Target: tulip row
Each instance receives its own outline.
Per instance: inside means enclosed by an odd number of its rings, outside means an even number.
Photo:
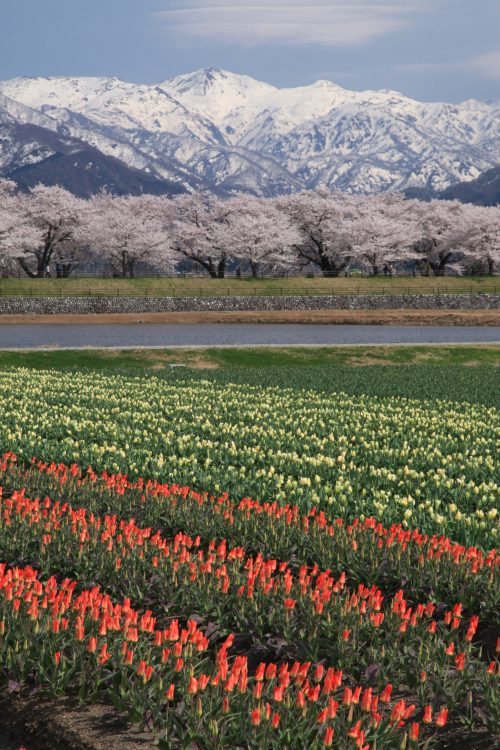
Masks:
[[[3,563],[0,568],[0,659],[13,680],[33,679],[53,695],[75,690],[82,699],[101,696],[113,700],[118,708],[129,710],[133,718],[159,731],[159,747],[189,746],[194,741],[214,750],[221,748],[314,748],[329,747],[371,749],[428,746],[429,731],[446,725],[448,708],[435,709],[429,704],[418,710],[416,703],[392,699],[392,685],[388,683],[382,691],[346,683],[342,670],[304,662],[260,663],[252,674],[246,656],[230,656],[235,636],[230,635],[222,642],[213,661],[207,659],[208,640],[195,620],[188,619],[184,628],[174,619],[167,628],[159,628],[150,611],[140,615],[127,600],[116,604],[96,586],[77,593],[77,581],[66,579],[59,585],[53,577],[42,582],[33,568],[7,568]],[[485,671],[481,678],[484,692],[492,691],[493,670]],[[424,744],[419,743],[422,728],[426,730]]]
[[[293,655],[317,660],[328,658],[343,666],[359,680],[370,665],[377,661],[378,680],[388,679],[393,669],[405,675],[405,683],[412,688],[419,687],[418,673],[425,671],[440,683],[454,664],[447,656],[458,658],[463,673],[462,661],[469,657],[479,618],[474,615],[467,625],[463,625],[461,603],[447,610],[438,609],[439,621],[434,618],[436,608],[432,601],[409,607],[401,590],[387,603],[382,592],[374,585],[369,588],[360,584],[354,591],[347,587],[344,573],[337,579],[328,572],[302,565],[296,572],[285,562],[266,560],[260,555],[247,557],[242,547],[229,548],[225,540],[209,543],[205,551],[199,539],[179,533],[170,541],[133,521],[119,522],[115,516],[98,517],[84,509],[73,510],[70,506],[30,500],[21,492],[1,501],[0,542],[7,559],[35,559],[43,574],[63,569],[82,581],[99,580],[117,596],[132,592],[138,604],[151,603],[158,608],[168,601],[167,615],[196,611],[202,622],[215,622],[221,630],[251,631],[252,637],[260,645],[277,637]],[[333,628],[331,623],[341,623],[343,628]]]
[[[200,540],[179,533],[169,542],[149,528],[141,529],[133,521],[119,522],[115,516],[98,517],[82,508],[74,510],[68,505],[28,499],[23,492],[15,492],[2,502],[0,542],[10,559],[36,559],[42,573],[69,568],[82,585],[97,579],[116,595],[131,591],[140,606],[147,602],[165,618],[162,602],[169,602],[169,610],[182,615],[196,610],[197,623],[207,625],[213,639],[232,629],[241,634],[236,643],[269,653],[273,643],[280,643],[279,656],[332,660],[357,680],[369,679],[374,686],[395,676],[408,693],[418,694],[421,704],[441,694],[457,706],[472,694],[475,709],[480,701],[483,717],[495,722],[493,695],[482,687],[484,668],[472,645],[479,619],[476,615],[463,623],[461,604],[439,611],[432,602],[410,607],[400,591],[387,603],[380,589],[360,585],[354,592],[347,588],[344,574],[337,581],[327,571],[301,566],[295,574],[287,563],[248,557],[241,547],[230,549],[225,541],[208,544],[204,550]]]
[[[178,529],[188,529],[192,535],[208,539],[225,539],[230,546],[243,545],[250,554],[261,550],[266,557],[288,559],[290,549],[294,549],[294,560],[298,565],[313,561],[322,569],[329,569],[336,575],[347,570],[348,582],[352,587],[360,583],[381,587],[386,594],[394,593],[405,580],[405,595],[413,603],[431,595],[436,601],[461,602],[469,615],[479,611],[483,620],[497,626],[500,607],[500,553],[493,549],[486,553],[476,547],[466,548],[445,537],[429,536],[396,524],[387,529],[371,518],[346,524],[340,519],[330,519],[324,512],[312,510],[306,515],[301,514],[297,506],[279,506],[275,503],[261,503],[247,499],[233,504],[226,495],[218,496],[196,493],[185,488],[140,479],[132,482],[122,475],[96,474],[91,470],[82,473],[78,467],[34,462],[28,471],[17,464],[15,455],[7,453],[0,465],[0,478],[7,491],[21,487],[38,494],[45,493],[64,502],[69,496],[74,507],[84,502],[90,510],[99,513],[109,510],[123,518],[137,517],[142,525],[160,529],[167,534],[175,534]]]
[[[3,416],[0,448],[16,450],[25,460],[37,453],[43,459],[90,464],[97,469],[143,475],[217,493],[223,488],[236,497],[271,498],[280,504],[296,504],[305,512],[316,506],[348,521],[372,516],[386,526],[398,521],[404,528],[421,527],[428,533],[442,533],[465,545],[494,546],[498,543],[498,483],[495,460],[500,423],[497,410],[478,405],[371,398],[286,389],[214,384],[210,382],[76,372],[34,372],[21,370],[0,372],[0,401]]]

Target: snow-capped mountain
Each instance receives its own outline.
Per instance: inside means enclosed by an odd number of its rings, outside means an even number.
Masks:
[[[167,80],[157,85],[131,84],[115,78],[20,78],[0,83],[0,129],[4,117],[21,124],[39,125],[62,136],[76,138],[132,167],[190,190],[203,187],[223,194],[242,190],[261,195],[272,195],[322,186],[363,193],[392,189],[422,188],[439,191],[454,183],[471,180],[500,162],[500,103],[470,100],[460,104],[420,103],[394,91],[349,91],[328,81],[291,89],[279,89],[246,76],[209,68]],[[0,174],[2,169],[2,141],[0,135]]]
[[[48,185],[60,185],[81,197],[87,197],[104,189],[114,194],[174,194],[184,191],[180,180],[168,181],[150,172],[133,168],[122,161],[93,147],[87,142],[68,135],[58,123],[37,110],[33,110],[0,94],[0,175],[15,180],[22,189],[27,189],[41,182]]]

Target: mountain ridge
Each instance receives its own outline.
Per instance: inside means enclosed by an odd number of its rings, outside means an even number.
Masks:
[[[500,163],[500,101],[484,102],[471,99],[459,104],[419,102],[393,90],[354,92],[325,80],[294,88],[278,88],[250,77],[212,68],[169,78],[157,84],[133,84],[114,77],[78,77],[20,78],[0,82],[0,113],[7,108],[20,125],[40,117],[45,127],[65,136],[78,138],[107,155],[118,159],[131,168],[152,173],[187,190],[206,189],[222,194],[243,191],[264,196],[322,187],[358,193],[413,189],[439,192],[458,182],[471,180]],[[0,143],[0,171],[3,163]]]
[[[434,199],[447,200],[457,200],[463,203],[470,203],[482,206],[493,206],[500,205],[500,165],[482,173],[477,179],[470,181],[457,183],[439,192],[422,189],[418,189],[405,191],[408,198],[416,198],[425,201],[429,201]]]

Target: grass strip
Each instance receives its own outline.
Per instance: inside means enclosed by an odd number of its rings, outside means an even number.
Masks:
[[[122,295],[161,296],[263,295],[270,294],[282,295],[297,294],[304,295],[327,294],[430,294],[500,292],[500,282],[498,277],[418,277],[404,276],[388,278],[353,276],[349,278],[312,278],[302,277],[261,279],[243,278],[212,279],[203,277],[195,278],[167,278],[147,277],[128,279],[96,278],[43,279],[13,278],[0,280],[0,295],[53,296],[77,295],[92,296]]]

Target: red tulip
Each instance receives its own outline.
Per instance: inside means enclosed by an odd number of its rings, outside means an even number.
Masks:
[[[448,713],[448,709],[443,707],[437,715],[435,721],[435,725],[439,727],[443,727],[446,725]]]
[[[260,709],[256,709],[251,712],[251,722],[253,726],[257,726],[260,725],[261,719]]]
[[[344,690],[342,703],[344,704],[342,705],[350,706],[352,702],[352,690],[349,688],[347,686]]]
[[[328,727],[326,730],[324,737],[323,743],[325,747],[331,747],[333,742],[334,732],[334,731],[333,727]]]
[[[380,701],[385,702],[383,703],[388,703],[390,700],[391,695],[393,686],[389,682],[380,695]]]
[[[325,708],[318,713],[317,719],[318,723],[325,723],[328,717],[328,710],[329,709]]]
[[[358,720],[358,722],[352,728],[348,733],[348,737],[356,739],[358,738],[362,730],[361,729],[361,720]]]
[[[165,696],[166,700],[170,701],[174,699],[175,687],[175,686],[172,682],[165,694]]]

